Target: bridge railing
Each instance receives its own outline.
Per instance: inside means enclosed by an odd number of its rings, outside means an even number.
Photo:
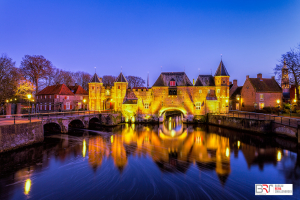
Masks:
[[[5,122],[9,123],[9,122],[14,124],[19,123],[30,122],[33,120],[42,120],[46,118],[62,117],[67,116],[80,116],[91,115],[100,114],[103,112],[101,111],[92,111],[89,110],[85,111],[69,111],[59,112],[39,113],[21,114],[5,115],[1,115],[0,118],[0,125]]]
[[[230,117],[243,118],[247,119],[266,120],[271,120],[276,123],[288,126],[294,127],[298,127],[299,124],[300,126],[300,119],[296,118],[281,116],[273,114],[258,113],[254,112],[240,111],[229,111],[229,113],[225,114],[220,114]]]

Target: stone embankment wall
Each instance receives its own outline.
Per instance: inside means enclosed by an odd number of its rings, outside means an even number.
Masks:
[[[42,122],[34,122],[30,123],[0,126],[0,153],[6,151],[18,148],[43,141],[44,139],[44,134]]]
[[[266,134],[267,133],[271,133],[272,131],[272,121],[270,120],[264,120],[246,119],[240,118],[230,117],[219,115],[208,115],[208,123],[211,124],[221,126],[228,127],[236,129],[249,131]]]

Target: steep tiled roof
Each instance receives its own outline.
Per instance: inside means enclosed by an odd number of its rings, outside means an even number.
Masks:
[[[125,99],[124,97],[123,105],[124,104],[137,104],[137,101],[138,99],[134,93],[133,90],[129,89],[126,91]]]
[[[122,71],[117,78],[115,82],[127,82],[127,81],[123,74],[122,75]]]
[[[211,75],[199,75],[196,81],[195,86],[215,86],[214,77]]]
[[[229,76],[229,75],[226,69],[224,63],[223,65],[222,59],[217,70],[215,74],[215,76]]]
[[[160,75],[156,81],[153,86],[169,86],[169,83],[172,79],[176,81],[176,86],[191,86],[193,85],[185,73],[186,72],[164,72],[160,74]]]
[[[96,82],[97,83],[102,83],[102,80],[98,77],[99,76],[95,73],[92,78],[91,77],[90,83]]]
[[[59,84],[55,85],[49,86],[40,91],[37,95],[74,95],[70,89],[64,84]]]
[[[74,85],[76,86],[71,86],[67,87],[75,94],[78,95],[89,95],[89,93],[79,85]]]
[[[241,95],[241,91],[243,87],[244,86],[241,86],[237,87],[235,91],[234,91],[230,97],[231,98],[236,98],[236,95]]]
[[[278,84],[275,79],[271,78],[261,78],[263,79],[257,78],[249,78],[250,82],[256,91],[257,92],[276,92],[281,93],[282,91],[281,87]]]

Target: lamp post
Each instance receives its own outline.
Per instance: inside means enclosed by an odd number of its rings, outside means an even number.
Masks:
[[[86,110],[86,105],[85,107],[86,99],[83,99],[84,106],[84,110]]]
[[[32,95],[30,94],[27,95],[27,96],[29,104],[29,110],[28,114],[29,112],[29,118],[31,122],[30,113],[30,100]]]
[[[277,102],[278,112],[278,117],[279,115],[280,103],[280,102],[279,98],[276,102]]]
[[[228,113],[229,113],[228,100],[228,99],[225,100],[226,104],[226,112],[228,107]]]

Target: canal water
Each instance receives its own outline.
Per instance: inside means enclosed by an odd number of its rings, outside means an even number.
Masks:
[[[126,124],[108,129],[86,130],[74,129],[68,134],[48,134],[43,143],[7,153],[0,154],[0,199],[125,199],[251,199],[255,198],[280,199],[300,199],[300,156],[297,143],[283,138],[265,137],[217,127],[204,125],[190,125],[182,124],[180,116],[168,118],[162,125],[144,125]],[[255,184],[265,184],[293,184],[294,191],[293,196],[255,196]]]

